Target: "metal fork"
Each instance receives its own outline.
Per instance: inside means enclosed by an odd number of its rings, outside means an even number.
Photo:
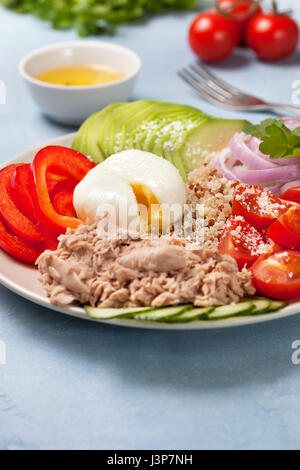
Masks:
[[[300,115],[300,108],[295,106],[275,103],[268,103],[257,97],[248,94],[232,86],[219,78],[210,71],[208,67],[203,64],[198,62],[182,69],[177,72],[179,76],[201,96],[208,101],[214,104],[228,109],[242,111],[250,111],[273,110],[280,109],[298,114]]]

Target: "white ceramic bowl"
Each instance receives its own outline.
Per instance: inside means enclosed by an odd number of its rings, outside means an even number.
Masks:
[[[141,68],[141,62],[137,54],[125,47],[110,43],[99,41],[74,41],[46,46],[35,50],[24,57],[19,64],[19,72],[26,83],[33,99],[40,108],[42,112],[54,120],[69,125],[78,125],[91,114],[114,102],[129,101],[135,80]],[[92,64],[90,63],[111,66],[126,75],[120,80],[106,84],[87,86],[71,86],[46,83],[35,78],[39,74],[52,68],[71,65]]]

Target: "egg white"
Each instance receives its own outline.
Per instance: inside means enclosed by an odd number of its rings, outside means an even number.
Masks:
[[[137,199],[131,184],[138,183],[150,189],[158,202],[164,209],[161,217],[162,231],[166,230],[181,217],[182,213],[178,208],[183,208],[186,200],[185,185],[176,167],[166,160],[151,153],[133,149],[114,154],[91,170],[75,188],[73,201],[76,212],[79,218],[87,223],[91,223],[95,221],[104,213],[108,206],[114,207],[116,215],[116,224],[123,228],[127,228],[138,225],[137,221],[140,213]],[[166,210],[174,204],[177,208],[176,212]]]

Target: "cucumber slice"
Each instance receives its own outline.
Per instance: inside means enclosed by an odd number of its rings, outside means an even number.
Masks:
[[[144,312],[138,313],[134,315],[134,319],[139,320],[155,321],[162,322],[166,322],[172,317],[179,315],[187,310],[192,308],[192,305],[184,305],[182,306],[166,307],[153,310],[146,312]]]
[[[244,315],[252,312],[254,308],[252,301],[245,301],[235,304],[233,304],[222,306],[215,308],[213,312],[209,314],[208,315],[207,319],[210,320],[220,320],[240,315]]]
[[[257,315],[265,313],[269,311],[272,302],[271,299],[261,297],[255,298],[244,298],[243,301],[247,301],[252,303],[254,307],[255,308],[251,311],[251,315]]]
[[[283,301],[270,300],[270,305],[267,313],[272,312],[274,312],[283,308],[287,306],[287,302]]]
[[[214,307],[209,307],[205,308],[194,308],[186,311],[177,316],[173,317],[168,318],[170,319],[164,320],[170,323],[185,323],[190,322],[201,319],[206,319],[208,314],[212,312],[214,309]]]
[[[93,319],[106,320],[122,317],[127,318],[132,318],[136,314],[142,312],[150,311],[154,309],[154,307],[150,307],[120,308],[98,308],[89,306],[85,306],[84,308],[88,315]]]

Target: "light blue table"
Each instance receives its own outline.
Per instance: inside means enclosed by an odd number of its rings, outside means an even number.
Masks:
[[[76,320],[37,306],[0,287],[0,341],[6,342],[7,364],[0,366],[0,449],[140,449],[144,448],[177,449],[229,449],[270,448],[291,449],[300,447],[300,368],[291,363],[292,342],[300,338],[300,316],[261,325],[214,331],[174,332],[128,329]],[[30,99],[17,73],[17,63],[24,54],[41,45],[77,38],[73,32],[57,32],[37,20],[0,10],[0,78],[7,84],[7,104],[0,106],[0,161],[3,162],[17,153],[70,131],[43,118]],[[175,101],[200,107],[206,112],[221,116],[235,117],[230,113],[217,109],[198,99],[175,74],[178,67],[193,60],[185,40],[187,27],[193,15],[181,13],[153,19],[147,23],[122,27],[111,40],[131,47],[141,55],[144,65],[134,95],[134,99],[147,98]],[[290,102],[292,81],[300,78],[299,54],[279,65],[268,65],[255,61],[250,53],[242,51],[226,63],[215,67],[219,75],[248,90],[259,93],[266,98]],[[256,121],[265,115],[252,115]],[[298,4],[297,13],[300,20],[300,8]]]

